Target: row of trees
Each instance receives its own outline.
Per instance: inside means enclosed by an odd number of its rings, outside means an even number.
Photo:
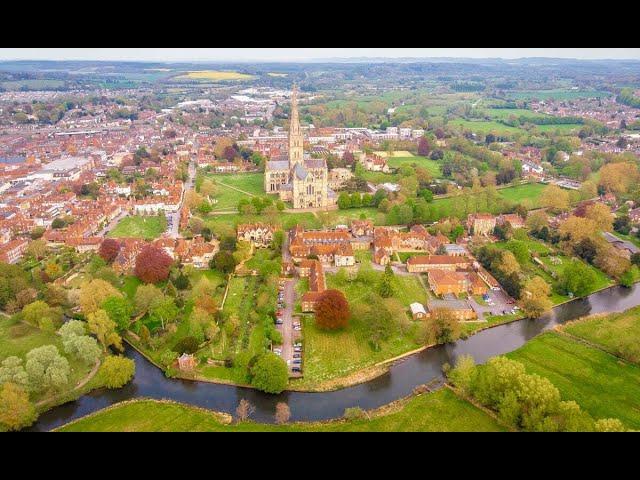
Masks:
[[[530,431],[542,431],[546,432],[625,431],[625,427],[620,420],[611,418],[595,420],[574,401],[562,401],[559,390],[547,379],[538,375],[526,373],[524,365],[519,362],[503,357],[492,357],[485,365],[478,367],[471,356],[463,355],[457,359],[456,366],[448,372],[448,378],[463,395],[469,396],[497,413],[501,421],[515,428]]]

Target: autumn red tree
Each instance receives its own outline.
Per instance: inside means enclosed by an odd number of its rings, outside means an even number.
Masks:
[[[355,162],[355,158],[352,152],[348,151],[345,151],[343,155],[343,159],[346,165],[353,165]]]
[[[232,162],[235,158],[236,157],[238,152],[236,150],[233,146],[228,146],[224,148],[223,156],[228,162]]]
[[[108,238],[103,241],[100,246],[98,253],[107,263],[112,263],[117,256],[120,250],[121,245],[117,240]]]
[[[425,137],[421,137],[418,142],[418,155],[423,156],[428,156],[430,152],[431,148],[430,144],[427,138]]]
[[[350,311],[348,302],[343,293],[337,290],[326,290],[317,301],[315,305],[315,314],[316,324],[321,328],[331,330],[343,328],[347,326],[350,318]]]
[[[162,249],[151,245],[147,245],[141,250],[136,259],[136,263],[134,273],[139,279],[146,283],[156,283],[168,279],[170,268],[173,262],[172,258]]]

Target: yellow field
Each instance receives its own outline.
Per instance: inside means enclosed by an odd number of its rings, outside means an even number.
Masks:
[[[273,77],[286,77],[289,75],[285,73],[280,73],[270,72],[266,75]]]
[[[392,157],[412,157],[415,156],[411,153],[407,151],[394,151]],[[385,158],[389,156],[389,153],[385,151],[377,151],[373,153],[381,157]]]
[[[204,70],[206,71],[192,71],[175,78],[179,79],[202,80],[222,81],[231,80],[246,80],[255,78],[252,75],[244,74],[238,72],[226,71]]]

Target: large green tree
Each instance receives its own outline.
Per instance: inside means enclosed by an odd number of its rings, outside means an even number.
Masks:
[[[287,366],[283,359],[273,353],[269,352],[260,356],[251,369],[252,378],[251,383],[254,387],[268,393],[277,394],[281,392],[286,388],[288,380],[288,371]]]
[[[36,391],[45,391],[51,389],[60,389],[68,384],[70,369],[68,361],[59,352],[56,346],[52,345],[43,346],[35,348],[27,353],[26,358],[26,371],[28,375],[30,388]]]

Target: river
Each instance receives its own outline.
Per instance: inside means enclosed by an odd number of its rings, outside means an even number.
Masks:
[[[558,306],[549,314],[535,320],[526,319],[488,329],[452,344],[436,346],[409,357],[393,365],[387,373],[366,383],[335,391],[318,393],[284,392],[279,395],[270,395],[251,389],[225,385],[165,378],[163,373],[132,348],[127,347],[125,354],[136,362],[136,374],[131,383],[119,390],[100,389],[86,395],[77,400],[57,407],[41,415],[38,421],[28,431],[47,431],[73,420],[121,401],[141,397],[171,400],[233,414],[240,399],[246,398],[257,408],[251,419],[261,422],[273,422],[276,402],[286,401],[291,409],[291,421],[310,421],[331,419],[343,416],[345,408],[357,406],[366,409],[376,408],[408,395],[413,391],[414,387],[442,377],[441,366],[446,362],[453,365],[457,356],[470,353],[479,364],[491,357],[513,351],[538,334],[564,322],[591,314],[623,311],[640,304],[640,284],[635,284],[632,288],[614,287],[595,293],[584,299],[580,299]]]

